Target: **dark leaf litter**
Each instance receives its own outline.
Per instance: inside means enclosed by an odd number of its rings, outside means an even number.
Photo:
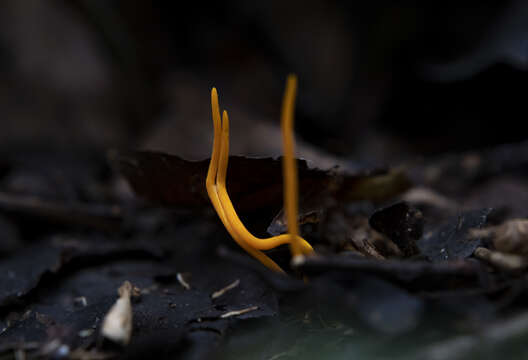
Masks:
[[[291,276],[275,275],[238,250],[215,219],[214,225],[207,217],[208,201],[202,184],[208,161],[192,162],[160,153],[111,153],[111,164],[121,171],[144,202],[140,202],[116,187],[116,177],[99,156],[74,159],[48,154],[47,163],[54,163],[54,172],[36,171],[31,160],[21,161],[21,157],[4,157],[0,182],[0,230],[10,243],[1,249],[0,277],[0,352],[7,355],[19,350],[37,356],[59,358],[140,358],[144,357],[203,359],[245,347],[242,341],[251,335],[236,330],[248,328],[258,337],[284,334],[269,346],[253,344],[262,354],[299,356],[322,351],[308,341],[315,330],[333,351],[350,352],[350,333],[378,334],[384,342],[400,336],[425,336],[424,325],[431,316],[446,314],[439,322],[448,328],[465,321],[469,330],[494,322],[502,312],[512,314],[526,297],[523,277],[518,273],[506,274],[472,257],[477,246],[493,248],[489,239],[472,236],[472,231],[505,221],[508,214],[485,207],[475,210],[462,209],[444,218],[433,217],[434,212],[418,203],[395,201],[410,185],[403,175],[384,171],[358,175],[310,169],[300,162],[301,196],[301,221],[306,237],[314,243],[318,254],[294,264]],[[278,233],[286,228],[281,213],[281,169],[279,160],[231,157],[229,189],[238,210],[254,215],[246,217],[250,228],[265,228],[262,217],[270,219],[269,210],[279,212],[269,228]],[[133,327],[131,344],[122,348],[100,337],[101,322],[117,297],[117,290],[124,281],[130,281],[140,294],[132,299]],[[456,156],[439,161],[438,171],[450,179],[448,193],[462,193],[480,178],[494,179],[503,175],[493,163],[462,177],[458,184],[448,175],[461,164]],[[327,227],[329,215],[354,220],[354,250],[347,248],[348,235],[344,236],[338,253],[326,237],[338,228]],[[400,250],[380,253],[381,259],[359,247],[358,229],[366,228],[365,242],[373,235]],[[420,186],[434,186],[434,179],[415,176],[425,169],[419,165],[409,171]],[[287,249],[278,248],[269,254],[289,269]],[[506,152],[505,147],[479,155],[491,161]],[[505,165],[510,177],[519,175],[519,166],[510,162]],[[215,299],[211,294],[235,282],[234,287]],[[62,171],[59,163],[66,169],[84,168],[84,173]],[[476,199],[472,192],[471,204],[490,204]],[[458,194],[453,200],[462,204],[467,200]],[[306,339],[291,345],[294,336]],[[436,351],[432,346],[422,351],[426,354]],[[523,208],[513,204],[518,214]],[[57,180],[65,186],[56,188]],[[523,144],[512,147],[516,152]]]
[[[471,238],[468,233],[470,229],[480,229],[486,225],[488,216],[493,209],[485,209],[479,210],[463,212],[451,219],[445,224],[440,226],[434,230],[425,234],[421,241],[418,242],[418,246],[423,254],[429,259],[434,262],[454,260],[466,258],[472,255],[476,248],[482,244],[481,238]]]

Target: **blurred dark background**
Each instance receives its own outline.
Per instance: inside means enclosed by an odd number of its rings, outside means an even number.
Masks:
[[[218,88],[222,107],[230,111],[232,126],[232,152],[250,155],[276,155],[281,153],[278,125],[281,100],[286,75],[292,71],[299,76],[296,126],[300,154],[325,167],[338,157],[384,165],[409,157],[480,148],[524,139],[528,53],[528,3],[524,1],[462,2],[367,1],[363,2],[308,0],[251,2],[238,0],[217,2],[180,2],[171,1],[79,0],[27,1],[5,0],[0,3],[0,143],[3,148],[20,146],[72,148],[144,148],[166,151],[192,160],[209,156],[212,133],[209,94],[212,85]]]

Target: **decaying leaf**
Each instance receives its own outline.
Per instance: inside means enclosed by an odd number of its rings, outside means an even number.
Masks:
[[[445,261],[465,258],[472,255],[477,247],[481,246],[482,242],[480,237],[477,238],[470,236],[470,231],[476,228],[480,228],[486,225],[488,216],[491,213],[492,209],[479,210],[463,212],[447,221],[446,223],[431,231],[427,232],[417,244],[422,254],[429,258],[432,262]]]
[[[205,179],[210,159],[199,161],[188,161],[177,156],[156,152],[144,152],[110,152],[109,157],[111,162],[128,181],[137,195],[153,203],[170,206],[195,207],[208,206],[210,202],[207,196],[205,186]],[[250,158],[239,156],[230,156],[227,177],[229,181],[227,185],[230,196],[238,209],[242,211],[249,211],[282,203],[282,165],[280,159],[264,158]],[[308,169],[305,161],[298,160],[298,166],[301,189],[312,187],[312,183],[319,183],[327,181],[328,177],[324,171]]]
[[[6,276],[0,278],[0,308],[18,303],[23,303],[25,297],[39,285],[43,279],[61,272],[65,267],[77,263],[92,263],[105,261],[117,257],[130,255],[134,257],[155,258],[161,258],[162,252],[158,244],[142,241],[134,241],[124,244],[120,242],[98,241],[93,239],[57,236],[32,246],[28,246],[10,259],[0,262],[0,269]],[[40,261],[35,261],[36,257]]]
[[[110,152],[109,157],[111,162],[124,176],[138,195],[154,203],[172,206],[198,207],[208,205],[209,201],[205,189],[205,181],[209,160],[195,161],[187,161],[177,156],[156,152]],[[381,201],[396,195],[409,188],[410,183],[404,172],[400,169],[389,171],[379,171],[371,173],[349,174],[308,168],[305,160],[298,160],[299,185],[301,202],[300,217],[324,205],[325,197],[331,196],[342,201],[353,201],[364,200]],[[264,158],[251,158],[239,156],[230,156],[228,171],[228,190],[233,202],[239,211],[249,211],[282,204],[282,165],[280,159]]]

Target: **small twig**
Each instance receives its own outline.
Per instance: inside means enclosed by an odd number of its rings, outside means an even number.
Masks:
[[[186,281],[185,276],[181,273],[177,273],[177,279],[180,284],[187,290],[190,290],[191,288],[190,284]]]
[[[251,307],[239,310],[230,311],[219,316],[223,319],[235,316],[243,315],[243,314],[254,311],[259,309],[259,307],[257,306],[253,306]]]
[[[219,297],[224,295],[227,292],[235,288],[240,284],[240,280],[238,279],[236,280],[230,284],[219,290],[214,292],[211,296],[212,300],[213,299],[219,298]]]
[[[26,195],[16,195],[3,192],[0,192],[0,210],[11,213],[19,213],[45,219],[56,222],[68,224],[73,224],[92,227],[106,231],[114,230],[121,225],[123,218],[122,210],[119,206],[115,205],[85,204],[81,203],[69,204],[53,202]]]
[[[298,260],[291,265],[307,274],[330,270],[338,270],[359,271],[382,275],[402,281],[410,282],[422,277],[436,276],[477,277],[481,274],[482,270],[480,264],[468,261],[456,261],[432,263],[425,261],[393,260],[377,260],[337,255],[339,256],[308,256]]]

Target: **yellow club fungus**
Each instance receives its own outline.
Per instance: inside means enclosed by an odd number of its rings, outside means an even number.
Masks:
[[[224,109],[221,119],[217,92],[215,87],[211,92],[212,117],[214,126],[214,136],[212,153],[206,180],[206,187],[208,195],[221,221],[234,240],[247,252],[269,268],[279,272],[284,272],[272,259],[262,252],[284,244],[289,244],[292,256],[295,257],[313,252],[311,245],[299,235],[297,218],[298,212],[298,183],[296,162],[294,156],[293,122],[294,112],[294,105],[297,87],[297,78],[293,75],[288,75],[282,108],[281,123],[284,151],[283,164],[284,186],[284,201],[289,233],[267,238],[258,238],[249,232],[240,220],[230,199],[226,187],[226,177],[229,155],[229,119],[227,113]]]

